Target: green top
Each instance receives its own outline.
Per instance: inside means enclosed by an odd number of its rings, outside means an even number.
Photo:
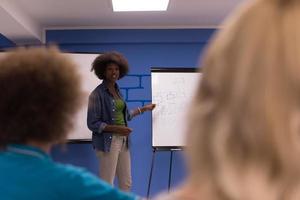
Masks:
[[[115,125],[125,125],[124,115],[123,110],[124,112],[125,105],[124,101],[121,99],[116,99],[115,102],[115,107],[116,109],[114,115],[115,113]]]

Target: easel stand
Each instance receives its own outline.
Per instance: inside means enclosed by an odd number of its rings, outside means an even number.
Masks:
[[[156,152],[159,151],[170,151],[169,171],[168,182],[168,193],[170,190],[171,183],[172,171],[173,155],[174,151],[178,151],[183,149],[180,147],[153,147],[153,151],[151,165],[150,173],[149,178],[147,193],[147,199],[149,199],[150,195],[150,191],[152,178],[154,165]]]

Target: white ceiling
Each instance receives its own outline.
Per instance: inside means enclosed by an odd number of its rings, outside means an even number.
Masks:
[[[112,7],[111,0],[0,0],[0,33],[8,38],[18,44],[24,44],[43,43],[44,30],[49,29],[91,28],[120,28],[124,29],[129,28],[215,28],[219,26],[222,21],[237,5],[246,0],[170,0],[169,6],[167,12],[120,12],[116,13],[112,12]]]

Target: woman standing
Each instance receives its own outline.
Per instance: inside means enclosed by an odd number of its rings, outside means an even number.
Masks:
[[[91,69],[99,79],[104,81],[100,85],[96,87],[90,95],[89,98],[87,121],[88,128],[92,131],[92,143],[97,155],[101,162],[100,167],[100,177],[108,182],[112,185],[116,174],[118,179],[119,187],[125,191],[130,191],[132,181],[131,176],[130,156],[129,147],[129,135],[133,130],[127,126],[127,121],[132,119],[135,116],[141,114],[146,111],[154,110],[155,104],[149,104],[139,108],[129,111],[126,104],[121,95],[118,84],[116,82],[128,73],[128,62],[119,52],[109,52],[97,57],[94,61]]]

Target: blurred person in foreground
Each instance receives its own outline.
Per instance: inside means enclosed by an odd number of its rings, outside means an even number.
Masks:
[[[72,120],[74,115],[80,106],[82,93],[79,75],[75,69],[74,63],[62,54],[55,48],[21,48],[8,53],[0,61],[0,144],[1,148],[0,153],[0,199],[5,200],[32,199],[55,200],[69,199],[104,200],[133,200],[138,198],[133,195],[121,192],[113,188],[108,184],[83,169],[68,165],[59,164],[52,161],[48,154],[52,146],[57,143],[64,141],[73,124]]]
[[[203,78],[199,85],[189,113],[190,119],[187,134],[187,161],[189,165],[189,175],[185,183],[170,194],[163,194],[156,199],[163,200],[203,199],[228,200],[300,200],[300,184],[300,77],[300,0],[256,0],[243,5],[225,24],[223,29],[217,33],[207,50],[204,60]]]

